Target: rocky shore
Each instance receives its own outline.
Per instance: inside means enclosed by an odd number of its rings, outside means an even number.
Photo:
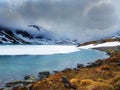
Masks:
[[[89,62],[87,66],[81,65],[83,64],[78,64],[76,68],[72,69],[69,68],[57,73],[52,75],[44,80],[40,81],[38,81],[35,83],[33,85],[31,89],[32,90],[120,90],[120,47],[105,47],[103,48],[96,48],[99,50],[106,51],[110,56],[109,58],[101,60],[98,60],[94,62],[90,63]]]
[[[0,90],[120,90],[120,48],[119,46],[117,47],[108,47],[96,48],[94,49],[105,51],[110,55],[110,57],[106,59],[100,60],[96,60],[95,62],[91,62],[89,63],[85,66],[82,64],[77,63],[76,68],[70,69],[72,68],[66,68],[65,70],[61,71],[55,71],[52,74],[48,71],[41,72],[39,73],[37,78],[32,75],[28,75],[24,77],[24,80],[11,82],[7,83],[5,88],[1,89]]]

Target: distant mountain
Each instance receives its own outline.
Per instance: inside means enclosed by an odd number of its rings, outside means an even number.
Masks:
[[[26,30],[18,29],[13,29],[6,27],[0,25],[0,44],[38,44],[42,45],[53,44],[51,45],[56,44],[77,44],[77,40],[71,40],[67,38],[61,39],[62,38],[57,38],[57,34],[56,36],[54,33],[47,30],[41,27],[34,25],[29,25],[29,29],[27,28]],[[32,27],[32,31],[31,29]]]
[[[117,33],[113,35],[109,37],[108,37],[98,40],[90,41],[78,44],[78,48],[80,46],[90,45],[91,44],[95,44],[95,45],[104,43],[109,42],[116,42],[114,41],[120,42],[120,33]]]
[[[118,33],[117,33],[111,37],[112,39],[119,38],[120,40],[120,32]]]

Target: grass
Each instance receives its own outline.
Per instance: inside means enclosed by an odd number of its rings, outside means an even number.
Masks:
[[[61,76],[66,76],[70,82],[72,86],[76,87],[77,89],[78,90],[120,90],[120,66],[116,65],[117,62],[120,62],[120,51],[116,50],[118,51],[113,50],[109,49],[111,50],[107,50],[110,54],[111,55],[110,58],[106,59],[102,61],[102,65],[100,66],[98,66],[90,68],[85,67],[81,69],[72,70],[68,70],[62,71],[52,75],[46,79],[42,80],[43,81],[38,81],[32,85],[32,89],[30,90],[74,90],[71,88],[66,88],[64,85],[64,84],[61,79],[63,77]]]

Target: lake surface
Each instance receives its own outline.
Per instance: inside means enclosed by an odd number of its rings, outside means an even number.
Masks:
[[[39,72],[44,71],[52,71],[50,72],[57,70],[62,70],[66,68],[72,68],[76,67],[77,63],[86,64],[89,62],[92,62],[98,59],[108,58],[108,54],[107,56],[105,52],[98,51],[96,50],[82,49],[80,50],[75,47],[74,50],[71,51],[70,49],[73,49],[73,45],[71,48],[71,46],[69,47],[63,46],[65,49],[63,51],[59,52],[60,50],[59,51],[60,47],[54,48],[54,46],[50,46],[49,49],[47,46],[48,51],[51,50],[55,51],[54,50],[55,48],[56,52],[50,54],[46,53],[46,55],[44,50],[38,51],[40,52],[44,52],[44,54],[40,53],[36,55],[34,54],[36,53],[29,55],[22,55],[23,53],[19,55],[20,54],[14,55],[12,54],[13,53],[11,50],[11,54],[10,56],[8,53],[4,55],[0,55],[0,87],[2,87],[6,84],[4,83],[15,80],[19,80],[23,79],[25,75],[29,75],[31,74],[37,76]],[[5,49],[4,52],[10,49],[7,48],[9,47],[7,46],[6,46],[6,50]],[[30,48],[28,49],[35,49],[35,46],[33,46],[33,48],[30,46]],[[1,46],[0,48],[0,53],[3,52],[2,50],[1,52]],[[37,49],[41,49],[40,47],[44,48],[41,46]],[[11,48],[15,47],[16,46],[11,46]],[[29,46],[24,46],[28,48]],[[29,50],[28,52],[27,54],[29,54]],[[24,51],[26,52],[27,51],[23,50]],[[68,49],[66,48],[70,48]],[[3,50],[3,47],[2,48]],[[10,53],[9,51],[8,52]]]

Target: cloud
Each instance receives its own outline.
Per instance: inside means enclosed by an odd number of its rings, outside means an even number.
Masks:
[[[119,16],[116,9],[118,9],[119,6],[117,3],[119,0],[114,0],[116,1],[110,0],[1,0],[0,3],[0,24],[4,24],[13,27],[26,27],[30,24],[36,24],[41,26],[49,30],[53,31],[57,33],[63,34],[66,36],[71,36],[71,37],[79,39],[81,41],[83,41],[95,39],[105,36],[109,35],[112,33],[117,31],[119,27],[118,22],[119,24],[119,19],[118,21]],[[116,7],[116,5],[118,6],[118,7]]]
[[[116,22],[117,20],[114,10],[110,3],[108,3],[98,2],[97,4],[93,4],[93,6],[91,6],[91,10],[89,7],[89,11],[87,8],[85,15],[86,13],[85,18],[86,16],[85,20],[86,18],[86,24],[85,22],[86,25],[85,26],[89,28],[96,29],[101,29],[101,30],[110,28],[117,24]]]
[[[98,7],[100,7],[105,4],[111,4],[112,3],[111,0],[97,0],[97,2],[88,3],[90,4],[88,6],[84,8],[84,10],[83,14],[86,15],[90,12],[88,11],[90,11],[95,8]]]

